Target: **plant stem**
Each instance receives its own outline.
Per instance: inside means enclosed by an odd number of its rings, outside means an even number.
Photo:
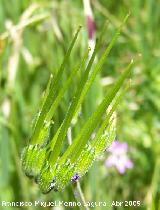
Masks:
[[[81,209],[88,210],[89,210],[88,206],[87,206],[85,198],[81,188],[81,186],[79,182],[79,181],[75,183],[74,182],[73,188],[74,196],[77,201],[81,203],[82,206]]]

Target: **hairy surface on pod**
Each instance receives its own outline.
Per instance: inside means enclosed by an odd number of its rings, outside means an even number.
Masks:
[[[37,145],[30,145],[26,147],[25,147],[22,153],[22,158],[21,156],[22,162],[22,167],[25,173],[28,177],[32,177],[33,176],[32,171],[32,170],[34,163],[35,160],[37,155],[38,147]]]
[[[45,159],[46,149],[44,148],[39,148],[39,145],[30,145],[26,147],[25,147],[22,153],[22,167],[26,175],[30,177],[35,177],[39,174],[42,167]]]
[[[79,174],[80,176],[80,177],[84,175],[87,171],[88,173],[88,171],[95,159],[95,149],[90,146],[92,145],[87,144],[89,145],[86,145],[84,149],[82,151],[77,161],[76,160],[75,172]]]
[[[55,176],[55,169],[52,168],[48,163],[47,161],[45,165],[44,163],[44,166],[41,171],[38,177],[37,178],[37,182],[42,192],[43,193],[45,194],[49,192],[54,188],[56,192],[55,184],[56,186],[55,181],[56,183]]]
[[[74,174],[74,164],[71,163],[70,160],[67,160],[66,162],[61,165],[59,165],[56,169],[56,187],[58,191],[62,191],[70,182],[72,177]]]
[[[115,139],[116,135],[116,131],[114,126],[113,126],[109,129],[108,133],[107,131],[105,132],[104,133],[99,140],[95,146],[95,149],[96,157],[98,156],[105,151],[106,148],[110,146]]]

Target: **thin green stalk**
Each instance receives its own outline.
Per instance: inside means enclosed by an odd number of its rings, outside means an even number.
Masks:
[[[39,110],[41,110],[45,103],[49,93],[51,87],[52,79],[53,81],[53,76],[51,73],[49,80],[49,82],[48,82],[46,90],[43,97],[42,98],[41,104]],[[39,116],[39,112],[38,115],[35,119],[33,123],[33,124],[34,129],[37,125],[37,121]]]
[[[77,107],[78,109],[82,101],[81,98],[82,98],[86,95],[92,84],[96,76],[101,69],[109,54],[114,45],[114,44],[118,38],[121,30],[124,24],[128,18],[128,17],[127,15],[124,21],[122,25],[121,23],[121,25],[113,37],[109,45],[106,49],[100,60],[95,67],[92,72],[90,77],[87,81],[85,86],[83,88],[82,93],[80,97],[79,103]]]
[[[47,113],[46,121],[49,121],[53,115],[53,114],[55,111],[61,99],[71,82],[73,78],[76,73],[85,63],[87,58],[88,58],[88,54],[90,50],[89,48],[87,52],[76,67],[72,72],[69,78],[64,85],[58,94],[58,95],[53,104],[52,105],[52,106],[48,114]],[[54,147],[60,132],[62,124],[58,129],[56,133],[50,142],[49,146],[48,144],[49,152],[50,154],[50,151],[52,151]]]
[[[89,210],[88,206],[86,205],[86,201],[84,196],[79,182],[75,183],[73,185],[73,190],[75,198],[77,201],[78,202],[80,202],[82,204],[81,209],[88,210]]]

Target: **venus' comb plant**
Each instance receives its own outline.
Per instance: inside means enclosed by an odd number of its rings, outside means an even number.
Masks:
[[[128,17],[127,15],[122,24],[117,30],[111,41],[105,50],[97,63],[93,66],[94,59],[102,44],[102,37],[104,33],[104,29],[101,33],[99,38],[96,43],[94,50],[88,61],[88,50],[78,64],[71,72],[67,80],[61,85],[61,78],[70,56],[73,47],[80,31],[80,26],[74,37],[63,61],[55,78],[51,76],[43,99],[42,105],[36,119],[29,145],[22,151],[22,166],[26,175],[33,177],[38,184],[43,193],[47,193],[52,189],[60,191],[64,189],[70,182],[74,182],[84,175],[97,157],[111,144],[115,137],[115,129],[112,116],[120,99],[125,91],[124,87],[126,78],[128,77],[131,70],[132,60],[126,68],[123,73],[111,88],[96,109],[84,124],[73,140],[72,144],[60,155],[68,130],[74,118],[77,117],[81,106],[96,76],[100,71],[107,58],[109,53],[117,39],[122,28]],[[66,92],[72,84],[74,77],[78,71],[85,67],[83,73],[77,85],[77,89],[73,95],[72,99],[66,114],[61,124],[53,136],[50,135],[50,128],[54,122],[52,119]],[[94,132],[96,134],[92,140],[91,137]]]

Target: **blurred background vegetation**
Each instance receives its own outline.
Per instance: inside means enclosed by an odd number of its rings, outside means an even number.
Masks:
[[[107,31],[104,35],[105,44],[109,42],[115,30],[129,11],[131,15],[107,60],[101,73],[95,82],[85,101],[83,109],[83,120],[88,117],[109,87],[119,75],[130,59],[134,57],[135,63],[132,76],[132,86],[121,103],[117,111],[117,140],[128,143],[129,147],[129,155],[134,164],[133,168],[126,171],[124,175],[120,175],[116,169],[107,169],[104,163],[108,155],[107,151],[92,167],[88,173],[80,182],[86,201],[105,201],[110,202],[114,200],[141,200],[141,206],[136,209],[158,210],[160,206],[160,125],[160,64],[159,60],[160,56],[160,1],[150,0],[139,1],[135,0],[105,1],[91,0],[92,11],[96,25],[96,36],[100,33],[102,27],[107,19],[109,23]],[[19,201],[24,200],[32,201],[36,200],[49,201],[58,200],[75,201],[71,186],[67,187],[64,192],[52,192],[47,195],[42,195],[37,186],[22,173],[20,162],[20,153],[27,142],[31,133],[31,124],[40,104],[40,100],[51,73],[55,75],[60,65],[75,31],[79,24],[83,27],[70,59],[62,81],[68,76],[70,69],[75,66],[88,47],[88,40],[84,12],[83,1],[65,0],[0,0],[0,108],[0,200],[11,201]],[[54,118],[55,126],[52,131],[60,125],[69,104],[72,92],[76,87],[76,83],[82,72],[79,72],[70,91],[66,95]],[[106,207],[104,209],[132,209],[135,207]],[[42,209],[39,207],[26,207],[26,209]],[[13,208],[0,207],[9,210]]]

